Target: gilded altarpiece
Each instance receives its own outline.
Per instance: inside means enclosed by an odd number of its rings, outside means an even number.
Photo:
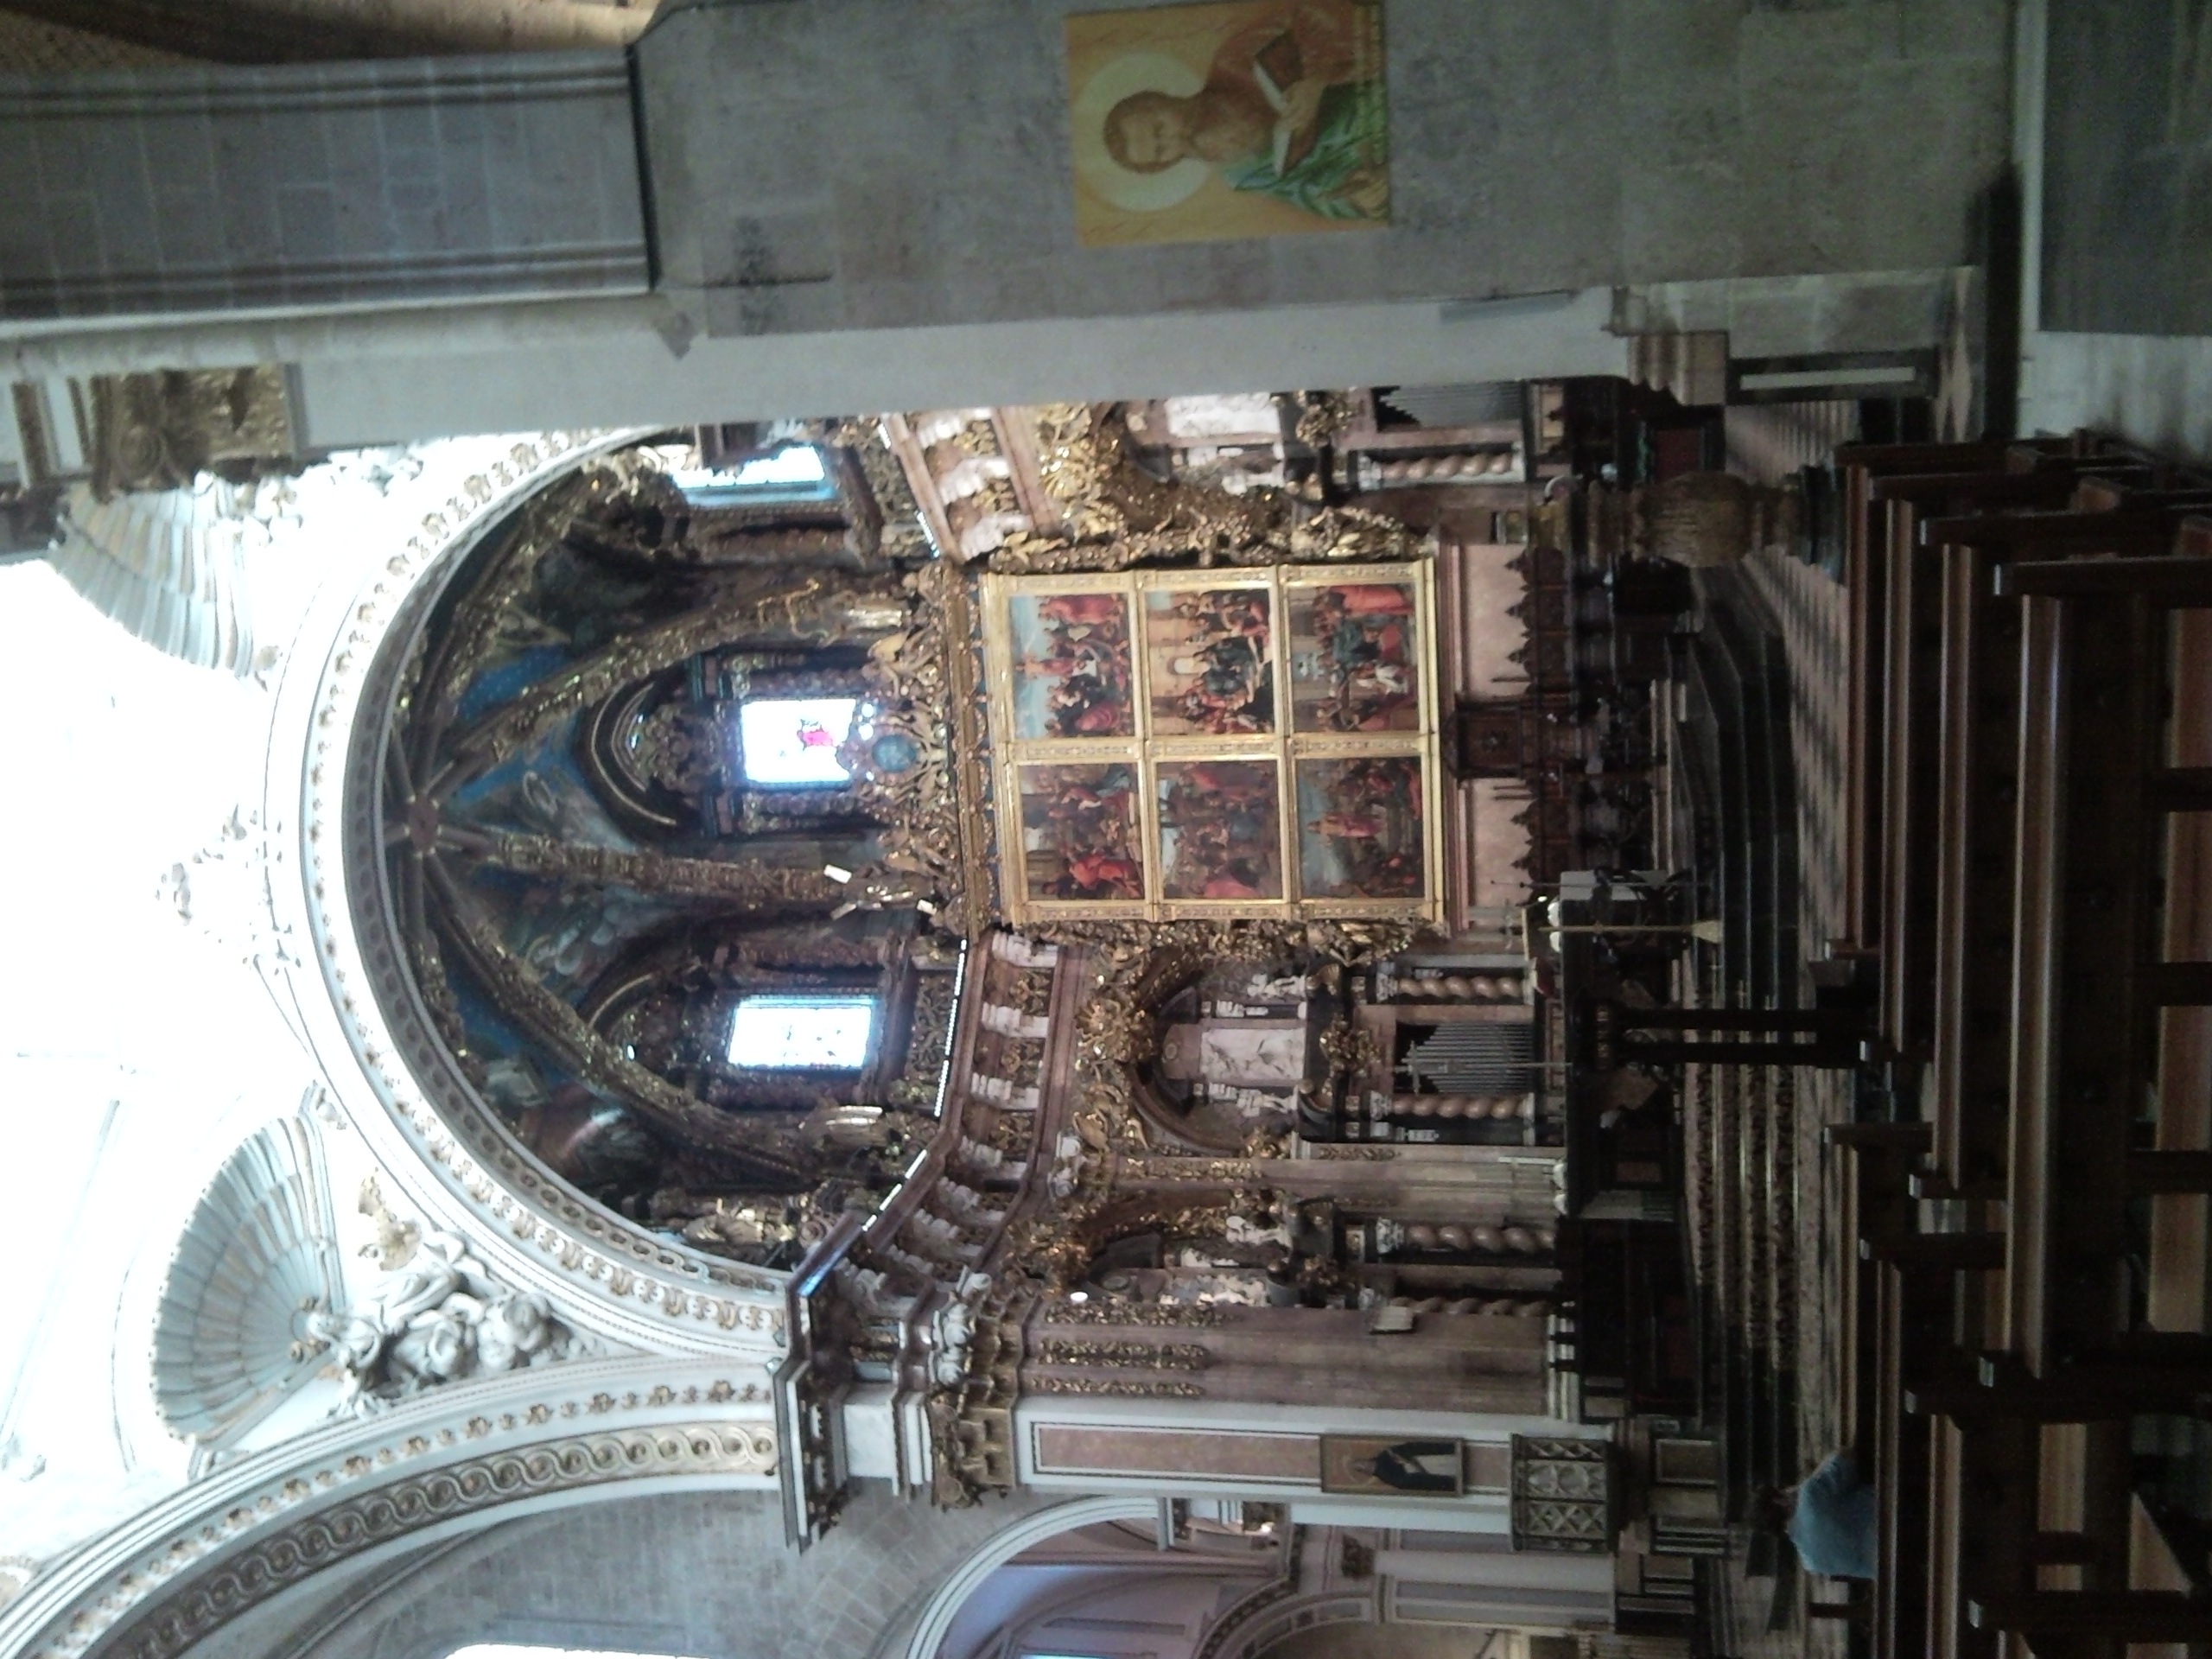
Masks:
[[[1433,666],[1433,580],[1428,562],[985,576],[982,594],[1002,908],[1010,921],[1358,917],[1438,919],[1441,892],[1437,694]]]

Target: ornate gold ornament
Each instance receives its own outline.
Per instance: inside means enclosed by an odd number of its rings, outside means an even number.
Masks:
[[[1229,1316],[1222,1308],[1205,1304],[1142,1303],[1095,1298],[1078,1303],[1062,1297],[1047,1303],[1043,1317],[1046,1323],[1116,1325],[1209,1327],[1227,1324]]]
[[[1287,491],[1262,487],[1240,495],[1206,486],[1160,482],[1128,460],[1125,448],[1126,429],[1118,414],[1099,417],[1087,405],[1062,404],[1035,407],[1040,482],[1063,511],[1062,531],[1012,535],[989,561],[1000,571],[1039,574],[1122,570],[1135,565],[1189,562],[1240,565],[1405,559],[1420,554],[1420,540],[1401,522],[1356,509],[1314,507]]]
[[[1178,1370],[1202,1370],[1212,1363],[1211,1354],[1204,1346],[1193,1344],[1154,1344],[1115,1340],[1090,1341],[1049,1337],[1039,1343],[1033,1357],[1040,1364]]]
[[[1206,1397],[1206,1390],[1199,1385],[1182,1381],[1116,1378],[1072,1377],[1046,1375],[1030,1378],[1028,1387],[1035,1394],[1052,1395],[1082,1395],[1147,1398],[1198,1399]]]

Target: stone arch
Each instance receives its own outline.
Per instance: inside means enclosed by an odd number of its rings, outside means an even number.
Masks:
[[[901,1649],[880,1653],[880,1659],[935,1659],[963,1605],[980,1589],[991,1574],[1028,1549],[1065,1532],[1103,1522],[1155,1519],[1159,1513],[1160,1501],[1148,1497],[1090,1497],[1035,1511],[984,1541],[959,1561],[921,1607]]]
[[[471,548],[536,493],[593,458],[650,435],[636,429],[436,445],[404,497],[416,526],[401,544],[332,575],[305,621],[280,682],[263,821],[272,830],[269,892],[276,937],[297,941],[276,968],[303,1037],[321,1063],[334,1098],[409,1197],[435,1221],[477,1240],[496,1271],[547,1294],[600,1333],[643,1348],[696,1352],[774,1351],[781,1341],[783,1274],[715,1258],[639,1227],[550,1180],[438,1050],[395,950],[375,871],[378,839],[377,774],[403,653],[381,648],[423,614]]]
[[[346,1563],[532,1511],[628,1493],[711,1487],[774,1495],[779,1452],[767,1389],[749,1363],[625,1357],[570,1363],[434,1389],[365,1416],[345,1417],[282,1446],[219,1465],[34,1578],[0,1614],[0,1651],[51,1659],[172,1659],[253,1608]]]

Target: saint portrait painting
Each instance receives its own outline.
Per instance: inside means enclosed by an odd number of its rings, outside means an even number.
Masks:
[[[1465,1491],[1465,1445],[1456,1439],[1408,1440],[1384,1436],[1327,1435],[1322,1436],[1322,1491],[1332,1494],[1415,1494],[1441,1497],[1458,1497]]]
[[[1007,615],[1013,663],[1014,735],[1026,739],[1129,736],[1135,731],[1128,598],[1118,591],[1084,594],[1015,594],[1009,598]]]
[[[1135,767],[1127,763],[1027,765],[1018,770],[1025,883],[1028,896],[1034,900],[1123,901],[1145,898]]]
[[[1160,762],[1157,767],[1157,804],[1164,898],[1189,900],[1261,900],[1283,898],[1278,768],[1273,760],[1206,760]]]
[[[1381,226],[1389,220],[1389,191],[1381,4],[1378,0],[1228,0],[1215,3],[1076,14],[1065,20],[1078,237],[1084,245],[1216,239]]]
[[[1274,731],[1275,690],[1270,589],[1260,586],[1210,589],[1152,589],[1142,595],[1152,730],[1160,734],[1242,734]]]
[[[1424,896],[1425,849],[1421,761],[1416,755],[1300,760],[1297,779],[1300,883],[1306,897],[1327,899],[1412,899]]]
[[[1414,731],[1421,726],[1419,647],[1414,588],[1409,582],[1366,582],[1292,588],[1287,597],[1292,626],[1291,660],[1295,728],[1301,733]]]

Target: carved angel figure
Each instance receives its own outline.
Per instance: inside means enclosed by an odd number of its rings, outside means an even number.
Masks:
[[[457,1234],[427,1231],[406,1266],[387,1274],[361,1306],[346,1311],[310,1306],[299,1320],[303,1351],[324,1350],[343,1381],[340,1410],[363,1411],[453,1380],[504,1372],[569,1356],[579,1340],[553,1314],[542,1297],[499,1287]]]

